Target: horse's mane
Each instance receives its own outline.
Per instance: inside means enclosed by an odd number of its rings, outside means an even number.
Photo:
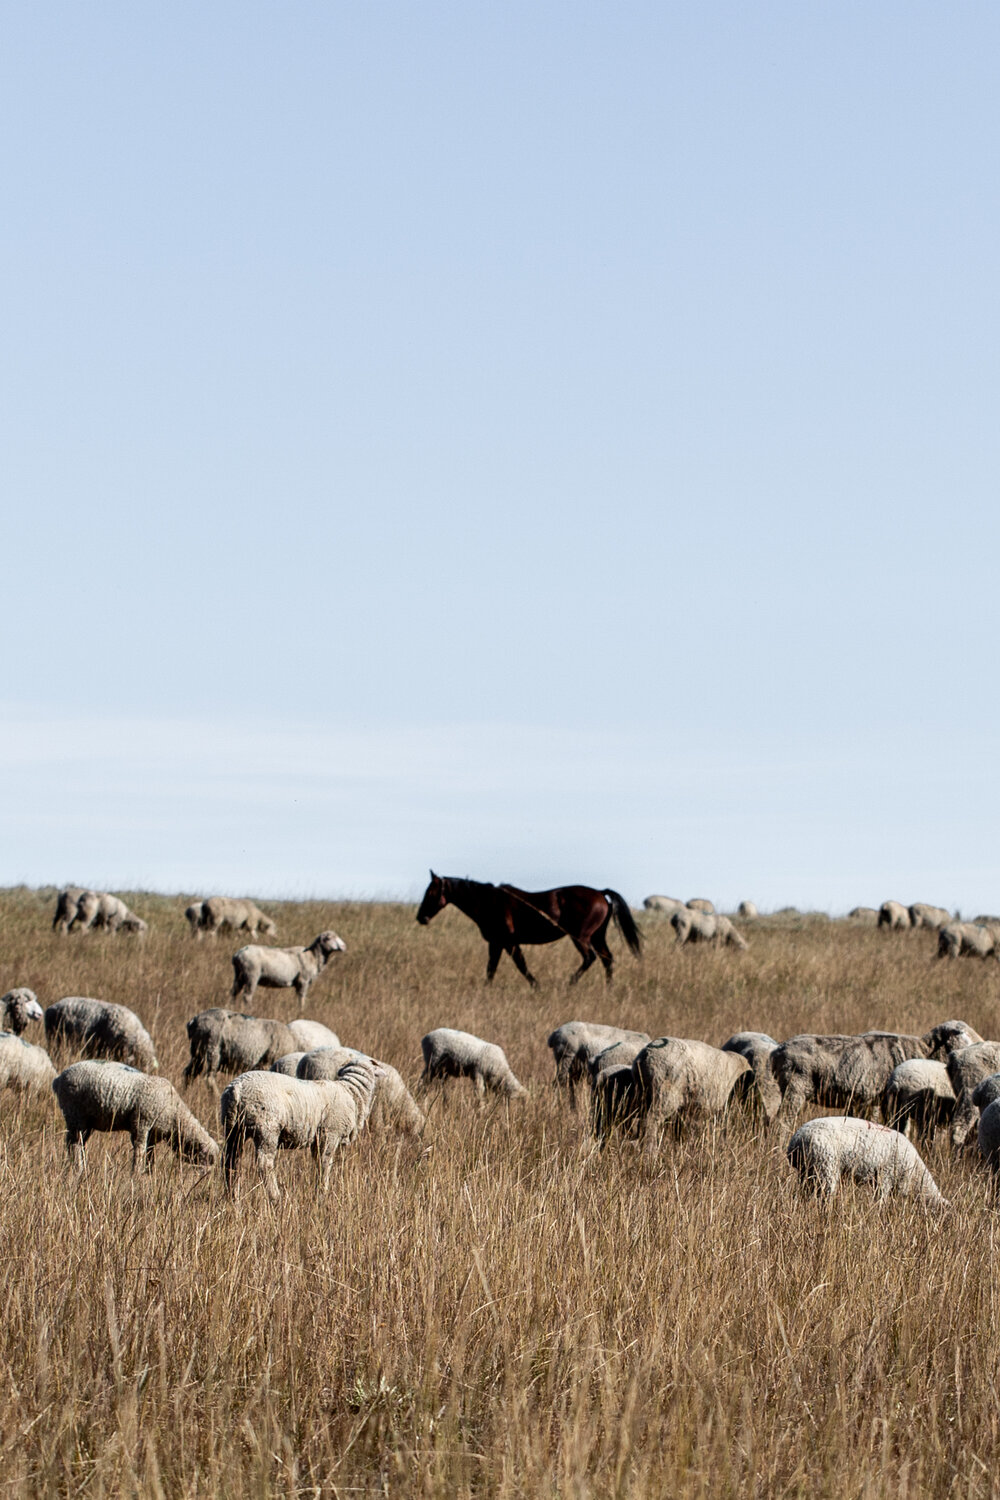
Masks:
[[[450,885],[464,888],[487,889],[493,890],[497,888],[490,882],[486,882],[476,881],[467,876],[465,877],[441,877]]]

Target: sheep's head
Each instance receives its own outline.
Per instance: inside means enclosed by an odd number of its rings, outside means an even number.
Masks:
[[[277,937],[277,925],[269,918],[263,916],[259,923],[260,930],[266,935],[272,937]]]
[[[131,914],[123,920],[121,927],[123,931],[141,936],[145,935],[148,930],[148,925],[145,920],[139,918],[133,914]]]
[[[346,944],[333,930],[328,930],[319,934],[311,946],[316,951],[326,959],[330,958],[334,952],[346,952]]]
[[[25,987],[20,987],[10,991],[0,999],[0,1019],[5,1027],[19,1035],[25,1030],[31,1021],[40,1021],[43,1017],[43,1012],[33,991]]]
[[[208,1167],[216,1166],[219,1156],[219,1145],[203,1131],[197,1136],[188,1132],[177,1143],[178,1154],[184,1162],[194,1165]]]
[[[928,1057],[933,1058],[946,1057],[951,1052],[979,1042],[983,1039],[965,1022],[958,1020],[952,1020],[935,1026],[921,1039],[928,1048]]]

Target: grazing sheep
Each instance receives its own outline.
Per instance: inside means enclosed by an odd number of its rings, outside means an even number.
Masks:
[[[184,915],[188,923],[191,934],[195,939],[201,939],[201,923],[204,906],[203,902],[199,901],[191,904],[185,909]]]
[[[268,1072],[247,1071],[230,1083],[222,1095],[220,1110],[225,1145],[224,1164],[226,1186],[232,1193],[235,1171],[245,1142],[254,1141],[258,1168],[272,1203],[280,1198],[275,1166],[277,1150],[311,1147],[319,1160],[323,1192],[328,1188],[334,1151],[358,1138],[371,1110],[380,1067],[367,1058],[351,1058],[340,1070],[335,1080],[310,1081]]]
[[[272,937],[277,935],[277,926],[251,899],[216,896],[205,899],[202,903],[201,929],[212,937],[224,928],[246,931],[256,938],[259,930]]]
[[[909,909],[905,906],[898,902],[889,900],[883,903],[878,913],[877,924],[880,929],[893,930],[901,930],[910,929],[911,923]]]
[[[994,1099],[985,1106],[979,1119],[977,1133],[978,1146],[982,1159],[993,1170],[995,1186],[1000,1178],[1000,1099]]]
[[[3,1030],[0,1034],[0,1088],[11,1087],[24,1091],[48,1089],[55,1075],[55,1069],[45,1049],[27,1042],[20,1036]]]
[[[591,1131],[603,1146],[615,1128],[630,1137],[638,1133],[641,1116],[639,1095],[632,1064],[646,1043],[636,1040],[614,1042],[589,1062],[588,1068],[591,1092]]]
[[[271,1065],[270,1071],[291,1077],[297,1076],[298,1063],[307,1055],[306,1051],[296,1051],[285,1054],[274,1061]]]
[[[783,1128],[792,1126],[808,1101],[836,1108],[851,1108],[858,1112],[871,1112],[879,1108],[890,1075],[896,1066],[909,1058],[944,1057],[954,1049],[978,1040],[978,1035],[962,1021],[950,1021],[939,1025],[921,1037],[874,1031],[857,1036],[822,1036],[807,1034],[791,1038],[777,1047],[771,1057],[771,1067],[782,1092],[782,1102],[775,1118]]]
[[[925,929],[937,931],[951,922],[951,914],[946,909],[937,907],[924,903],[914,903],[909,908],[909,913],[911,925],[914,929]]]
[[[556,1085],[568,1088],[570,1108],[576,1109],[575,1085],[585,1077],[591,1061],[608,1047],[619,1042],[635,1042],[641,1047],[651,1039],[646,1033],[626,1030],[602,1024],[573,1021],[559,1027],[549,1035],[547,1045],[552,1050],[556,1068]]]
[[[753,1084],[753,1072],[746,1058],[732,1051],[724,1051],[701,1041],[663,1037],[651,1042],[639,1052],[632,1065],[639,1102],[641,1130],[645,1133],[648,1151],[656,1147],[665,1125],[709,1118],[726,1110],[733,1095],[744,1098]]]
[[[1000,1071],[1000,1042],[977,1040],[973,1044],[952,1051],[946,1060],[949,1077],[957,1099],[952,1122],[951,1141],[955,1148],[963,1147],[976,1122],[978,1110],[974,1102],[974,1094],[978,1085],[995,1072]]]
[[[76,887],[68,887],[59,892],[57,899],[56,910],[51,930],[58,932],[62,935],[67,935],[71,923],[75,920],[80,897],[84,895],[86,888]]]
[[[120,931],[142,935],[148,931],[146,922],[134,914],[120,898],[109,893],[86,890],[79,896],[75,915],[69,926],[70,932],[78,927],[80,931],[105,930],[114,933]]]
[[[144,1071],[155,1071],[158,1065],[151,1038],[134,1012],[124,1006],[85,997],[67,997],[48,1007],[44,1013],[46,1039],[49,1045],[63,1043],[82,1052],[84,1056],[106,1058],[127,1063]]]
[[[711,915],[715,914],[715,908],[713,903],[706,898],[693,898],[685,904],[690,910],[700,912],[704,914]]]
[[[26,987],[18,987],[8,992],[0,998],[0,1027],[19,1036],[27,1027],[29,1022],[43,1019],[43,1012],[34,992]]]
[[[334,953],[346,951],[345,944],[337,934],[328,930],[319,934],[310,946],[279,949],[251,945],[240,948],[233,956],[234,981],[231,998],[252,1001],[258,985],[268,988],[294,988],[303,1010],[309,986],[323,970]]]
[[[945,1209],[948,1205],[913,1145],[899,1132],[864,1119],[839,1116],[812,1119],[796,1131],[787,1147],[787,1156],[803,1183],[826,1197],[835,1195],[843,1178],[848,1177],[859,1183],[872,1183],[877,1189],[881,1200],[895,1193],[906,1196],[916,1196],[929,1206]]]
[[[1000,926],[1000,916],[989,914],[981,914],[976,916],[973,920],[974,925],[983,925],[989,927],[996,927]]]
[[[342,1044],[336,1033],[325,1025],[316,1021],[300,1017],[287,1022],[288,1028],[296,1039],[297,1046],[306,1051],[324,1047],[338,1047]]]
[[[721,1050],[736,1053],[745,1058],[752,1070],[755,1084],[754,1097],[768,1121],[773,1119],[781,1103],[781,1091],[771,1067],[771,1056],[779,1044],[774,1039],[765,1033],[741,1032],[733,1035],[723,1044]]]
[[[181,1099],[173,1085],[166,1078],[154,1077],[119,1062],[85,1061],[72,1064],[53,1079],[52,1086],[65,1120],[67,1151],[78,1172],[83,1171],[85,1146],[92,1132],[128,1131],[133,1143],[133,1173],[152,1168],[154,1147],[161,1142],[169,1144],[183,1160],[208,1167],[217,1161],[219,1148]]]
[[[277,1059],[301,1050],[308,1044],[297,1037],[289,1025],[279,1020],[257,1017],[217,1007],[198,1013],[186,1023],[191,1057],[183,1073],[184,1086],[203,1074],[214,1088],[213,1075],[220,1072],[231,1074],[270,1067]]]
[[[910,1123],[919,1139],[931,1137],[937,1128],[950,1123],[954,1112],[956,1097],[943,1062],[926,1058],[905,1060],[893,1070],[887,1082],[881,1104],[881,1113],[886,1124],[905,1133]]]
[[[697,909],[683,908],[674,913],[670,920],[677,936],[677,945],[709,943],[717,947],[731,946],[743,952],[749,945],[726,916],[704,913]]]
[[[395,1128],[401,1134],[416,1135],[422,1132],[427,1120],[415,1101],[398,1071],[380,1059],[374,1099],[369,1120],[369,1129]],[[345,1063],[351,1059],[364,1058],[366,1054],[348,1048],[324,1046],[305,1053],[300,1060],[296,1074],[299,1078],[316,1080],[335,1078]]]
[[[975,1107],[982,1113],[995,1099],[1000,1098],[1000,1071],[989,1075],[976,1086],[972,1094],[972,1101]]]
[[[748,920],[756,919],[760,914],[756,905],[753,901],[743,900],[740,904],[737,910],[737,916],[743,919]]]
[[[936,958],[941,959],[953,959],[963,956],[975,956],[985,960],[991,956],[998,957],[997,935],[994,929],[970,923],[950,922],[939,930]]]
[[[465,1032],[449,1028],[438,1028],[426,1034],[420,1042],[425,1065],[420,1084],[425,1087],[432,1081],[455,1077],[468,1077],[472,1079],[477,1096],[482,1099],[488,1089],[510,1098],[526,1099],[528,1091],[516,1080],[502,1047]]]
[[[877,923],[879,913],[875,908],[864,906],[857,906],[848,913],[848,918],[868,924],[873,924]]]
[[[678,899],[662,895],[651,895],[644,899],[643,906],[647,911],[671,915],[674,911],[683,907],[685,903]]]

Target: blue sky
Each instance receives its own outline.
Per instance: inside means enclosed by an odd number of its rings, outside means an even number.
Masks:
[[[891,895],[990,910],[1000,905],[1000,818],[990,794],[1000,715],[991,683],[998,536],[996,84],[1000,17],[989,6],[709,4],[274,5],[10,7],[0,72],[5,191],[0,431],[7,498],[0,879],[283,893],[414,894],[428,867],[531,884],[584,879],[620,889],[841,908]]]

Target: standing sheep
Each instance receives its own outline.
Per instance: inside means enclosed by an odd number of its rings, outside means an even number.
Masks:
[[[106,930],[113,933],[120,931],[141,935],[148,931],[146,922],[134,914],[120,898],[109,893],[87,890],[82,893],[77,903],[76,915],[68,926],[70,931],[77,927],[82,931],[95,930]]]
[[[724,1051],[701,1041],[664,1037],[649,1043],[637,1056],[632,1065],[637,1087],[642,1129],[646,1136],[647,1150],[654,1150],[667,1124],[707,1119],[726,1110],[733,1096],[745,1098],[753,1084],[753,1072],[746,1058],[732,1051]]]
[[[29,1023],[43,1018],[43,1012],[33,991],[25,987],[17,987],[0,997],[0,1027],[19,1036],[27,1027]]]
[[[729,918],[721,915],[707,914],[695,909],[683,908],[673,914],[670,920],[676,934],[678,945],[705,943],[718,947],[733,947],[744,952],[748,947],[747,942],[733,925]]]
[[[635,1042],[641,1047],[651,1039],[646,1033],[626,1030],[602,1024],[571,1021],[555,1029],[548,1037],[547,1045],[551,1049],[556,1066],[556,1086],[568,1088],[570,1108],[576,1109],[575,1087],[586,1075],[592,1060],[609,1046],[619,1042]]]
[[[64,936],[68,933],[71,923],[75,920],[79,901],[84,894],[86,888],[74,887],[68,887],[59,892],[57,899],[56,910],[52,926],[52,930]]]
[[[169,1144],[184,1161],[211,1167],[217,1159],[219,1148],[181,1099],[173,1085],[165,1078],[154,1077],[119,1062],[83,1061],[72,1064],[53,1079],[52,1086],[65,1120],[67,1151],[78,1172],[83,1171],[85,1146],[92,1132],[128,1131],[133,1143],[133,1173],[152,1168],[154,1147],[161,1142]]]
[[[721,1050],[736,1053],[745,1058],[750,1065],[754,1079],[753,1097],[768,1121],[774,1118],[781,1104],[781,1091],[772,1069],[771,1058],[778,1045],[775,1039],[764,1033],[750,1032],[741,1032],[733,1035],[723,1044]]]
[[[915,929],[939,930],[951,921],[951,915],[946,909],[937,907],[924,903],[914,903],[909,908],[911,926]]]
[[[420,1041],[424,1063],[421,1085],[425,1087],[432,1081],[455,1077],[472,1078],[477,1097],[484,1099],[487,1089],[510,1098],[526,1099],[528,1091],[516,1080],[502,1047],[465,1032],[449,1028],[438,1028],[426,1034]]]
[[[917,1197],[928,1206],[945,1209],[948,1205],[913,1145],[897,1131],[863,1119],[839,1116],[812,1119],[796,1131],[787,1148],[788,1159],[804,1183],[826,1197],[835,1195],[844,1177],[875,1185],[881,1200],[894,1193]]]
[[[877,923],[879,914],[877,910],[873,908],[865,906],[857,906],[847,913],[849,919],[873,925]]]
[[[402,1134],[419,1135],[426,1124],[426,1118],[415,1101],[398,1071],[380,1059],[373,1104],[369,1120],[369,1129],[382,1129],[392,1127]],[[299,1062],[296,1072],[297,1077],[308,1080],[335,1079],[346,1062],[367,1056],[355,1049],[325,1046],[305,1053]]]
[[[910,928],[911,924],[909,909],[905,906],[898,902],[889,900],[883,903],[878,913],[877,924],[880,929],[893,930],[906,930]]]
[[[949,922],[939,929],[936,958],[941,959],[955,959],[962,956],[975,956],[985,960],[991,956],[998,957],[995,929],[970,923]]]
[[[921,1140],[931,1137],[937,1128],[950,1123],[954,1112],[956,1097],[943,1062],[926,1058],[906,1060],[895,1068],[888,1079],[881,1103],[882,1116],[886,1124],[905,1133],[911,1123],[916,1136]]]
[[[50,1045],[62,1043],[78,1049],[84,1056],[106,1058],[127,1063],[144,1071],[156,1071],[158,1065],[151,1038],[134,1012],[124,1006],[85,997],[67,997],[48,1007],[44,1014],[46,1040]]]
[[[949,1078],[957,1100],[952,1122],[951,1141],[955,1148],[963,1147],[977,1121],[978,1111],[974,1098],[976,1087],[992,1074],[1000,1070],[1000,1042],[977,1040],[973,1044],[952,1051],[946,1060]]]
[[[44,1048],[26,1042],[19,1035],[0,1031],[0,1089],[10,1087],[23,1091],[32,1091],[50,1088],[56,1070]]]
[[[705,898],[694,898],[685,903],[690,910],[709,915],[714,915],[716,910],[712,901]]]
[[[758,909],[754,901],[742,900],[737,910],[737,916],[745,920],[752,920],[758,918],[759,914]]]
[[[245,1143],[254,1142],[258,1167],[271,1201],[277,1203],[280,1197],[275,1168],[277,1150],[311,1147],[320,1162],[322,1189],[327,1192],[334,1151],[356,1139],[370,1114],[380,1068],[368,1058],[353,1058],[342,1067],[335,1080],[309,1081],[271,1073],[252,1071],[241,1074],[223,1092],[220,1109],[225,1147],[224,1164],[226,1187],[232,1193],[235,1173]]]
[[[234,980],[231,997],[251,1003],[258,985],[267,988],[294,988],[299,999],[300,1009],[304,1009],[306,996],[310,985],[323,970],[334,953],[346,951],[346,945],[336,933],[328,930],[319,934],[308,947],[295,947],[287,949],[274,949],[251,945],[239,949],[233,956]]]
[[[205,902],[199,901],[191,904],[185,909],[184,916],[188,923],[191,934],[196,940],[201,938],[201,921]]]
[[[645,898],[643,904],[645,910],[670,916],[675,911],[683,907],[686,903],[676,898],[654,894]]]
[[[212,937],[224,928],[247,931],[255,940],[259,930],[269,937],[277,936],[277,926],[251,899],[218,896],[205,899],[201,904],[202,908],[200,923],[202,930]]]
[[[233,1074],[256,1069],[269,1069],[276,1060],[294,1052],[299,1053],[317,1045],[340,1045],[334,1032],[318,1023],[300,1018],[290,1023],[249,1015],[217,1007],[201,1012],[186,1023],[191,1057],[183,1075],[185,1087],[194,1079],[204,1074],[211,1087],[215,1087],[213,1075],[220,1072]]]

